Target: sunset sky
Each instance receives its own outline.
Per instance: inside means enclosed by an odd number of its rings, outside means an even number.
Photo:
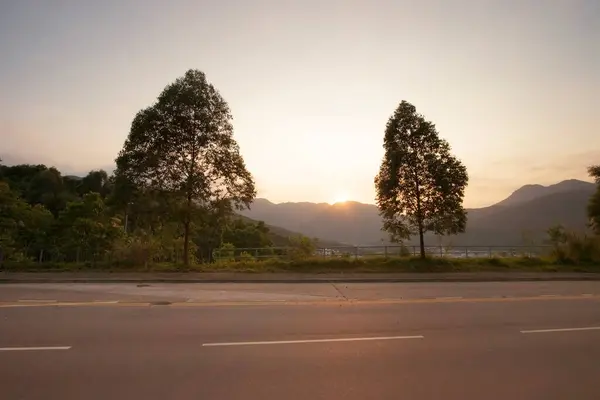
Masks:
[[[432,122],[467,167],[471,178],[464,205],[471,207],[490,205],[526,183],[550,184],[569,178],[587,179],[586,166],[600,162],[600,1],[554,0],[442,0],[438,1],[364,0],[216,0],[212,1],[112,0],[17,0],[0,2],[0,157],[7,163],[47,163],[69,173],[82,174],[93,168],[111,169],[137,111],[150,105],[165,86],[192,68],[201,69],[229,103],[234,116],[235,136],[261,196],[275,202],[292,201],[330,202],[345,199],[374,203],[374,181],[383,153],[382,145],[385,123],[402,99],[410,102]]]

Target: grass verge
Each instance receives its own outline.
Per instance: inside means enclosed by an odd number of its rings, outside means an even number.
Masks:
[[[374,257],[361,259],[347,259],[339,258],[327,259],[319,258],[288,261],[273,259],[257,261],[243,261],[221,262],[209,264],[195,264],[187,266],[169,263],[158,263],[146,266],[126,265],[115,263],[4,263],[2,270],[16,272],[176,272],[227,272],[260,273],[288,272],[297,273],[384,273],[455,272],[600,272],[600,264],[566,264],[543,258],[470,258],[466,259],[399,257]]]

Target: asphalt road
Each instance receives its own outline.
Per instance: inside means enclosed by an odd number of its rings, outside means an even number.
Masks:
[[[161,286],[152,294],[123,293],[123,288],[63,287],[45,288],[0,285],[0,394],[1,399],[287,399],[462,399],[600,399],[600,285],[588,283],[556,282],[533,285],[509,283],[479,287],[444,284],[418,287],[405,284],[332,288],[338,295],[324,287],[289,286],[286,294],[281,287],[212,287],[195,289],[222,293],[211,300],[162,306],[103,303],[94,305],[97,296],[115,299],[128,295],[175,299],[171,286]],[[54,306],[24,298],[52,294],[67,302],[70,291],[80,304]],[[254,305],[248,300],[265,295],[278,303]],[[298,304],[282,295],[310,296]],[[232,305],[219,304],[224,297],[240,302]],[[180,299],[188,298],[194,287],[179,287],[187,291]]]
[[[600,281],[587,281],[567,282],[463,282],[445,283],[439,282],[417,283],[304,283],[300,284],[280,283],[238,283],[222,284],[208,283],[176,284],[94,283],[0,284],[0,302],[36,300],[81,301],[120,301],[199,301],[203,302],[226,301],[311,301],[336,300],[422,299],[452,297],[476,298],[493,297],[507,297],[600,294]]]

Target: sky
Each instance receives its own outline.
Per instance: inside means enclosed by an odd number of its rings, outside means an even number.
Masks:
[[[464,206],[477,207],[493,204],[526,183],[550,184],[571,178],[587,180],[586,167],[600,162],[600,0],[553,0],[389,0],[171,0],[0,0],[0,157],[7,163],[46,163],[68,173],[83,174],[94,168],[110,169],[127,136],[135,112],[152,104],[163,88],[192,68],[202,70],[230,105],[234,118],[234,135],[257,186],[258,195],[275,202],[297,201],[330,202],[347,199],[374,204],[374,178],[381,162],[384,126],[402,99],[411,102],[436,128],[468,170],[470,178]]]

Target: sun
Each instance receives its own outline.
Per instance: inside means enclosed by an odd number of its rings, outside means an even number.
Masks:
[[[344,194],[338,194],[330,204],[344,203],[348,201],[348,196]]]

